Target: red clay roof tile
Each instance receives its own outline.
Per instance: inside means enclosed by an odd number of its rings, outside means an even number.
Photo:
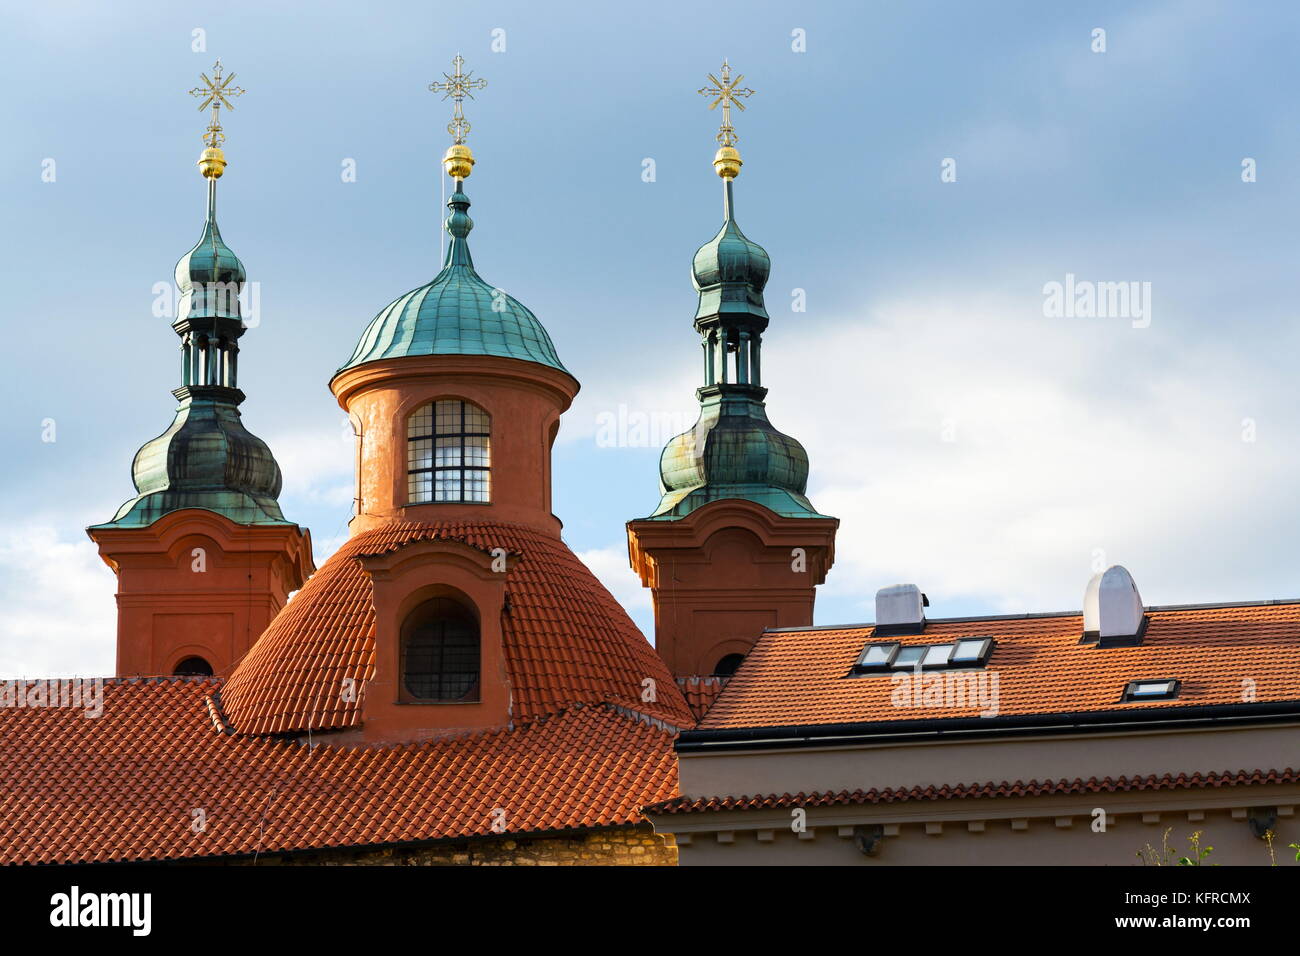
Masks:
[[[373,675],[375,622],[370,583],[357,557],[396,549],[412,541],[435,538],[454,539],[484,550],[503,547],[522,556],[506,578],[512,606],[503,623],[506,662],[512,687],[514,713],[525,719],[550,713],[579,702],[613,701],[679,726],[692,726],[694,719],[665,665],[617,602],[562,541],[529,527],[489,522],[435,524],[395,523],[357,535],[346,543],[313,575],[234,670],[220,698],[229,725],[246,734],[285,733],[350,727],[360,723],[360,703],[344,701],[337,691],[346,677],[361,683]],[[648,676],[660,688],[657,702],[642,702],[642,683]]]
[[[0,708],[0,864],[166,859],[487,836],[498,826],[512,833],[628,825],[642,821],[640,807],[678,792],[672,733],[602,705],[581,705],[507,729],[473,733],[416,744],[350,748],[220,733],[214,729],[206,702],[221,681],[216,679],[106,680],[102,716],[92,718],[73,708]]]
[[[647,807],[647,814],[673,814],[717,811],[875,804],[923,800],[957,799],[1206,788],[1245,785],[1297,783],[1300,779],[1300,772],[1289,768],[1284,770],[1230,771],[1171,775],[1063,780],[1001,782],[963,785],[881,789],[755,796],[693,798],[678,796]]]
[[[726,685],[728,678],[713,676],[678,677],[677,682],[691,711],[698,720],[703,718]]]
[[[923,634],[876,638],[873,626],[767,631],[699,724],[701,730],[976,717],[983,706],[951,707],[898,706],[890,675],[847,676],[867,643],[898,640],[904,645],[941,643],[957,637],[990,636],[997,642],[985,669],[998,677],[998,714],[1004,716],[1209,705],[1300,700],[1300,602],[1233,606],[1151,609],[1141,646],[1100,648],[1094,644],[1081,644],[1082,618],[1075,614],[1004,619],[935,620],[927,623]],[[1176,700],[1120,703],[1125,685],[1139,679],[1178,679],[1183,683]]]

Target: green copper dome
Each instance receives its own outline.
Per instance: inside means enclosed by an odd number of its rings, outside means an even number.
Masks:
[[[432,281],[405,294],[388,305],[368,324],[353,354],[339,371],[368,362],[405,356],[454,354],[499,356],[537,363],[566,372],[549,336],[537,317],[517,300],[483,280],[474,269],[467,238],[473,224],[467,212],[471,202],[459,188],[448,201],[450,211],[444,225],[452,237],[443,268]]]
[[[137,495],[121,505],[112,521],[94,527],[144,527],[171,512],[191,508],[209,510],[244,525],[287,524],[277,501],[283,482],[280,469],[267,445],[243,427],[238,406],[246,398],[237,386],[239,340],[245,331],[238,296],[246,279],[245,268],[221,238],[215,216],[215,179],[209,179],[208,213],[200,241],[176,265],[176,280],[181,293],[173,329],[181,337],[182,385],[171,393],[181,402],[166,432],[142,446],[133,459],[132,476]]]
[[[693,262],[692,274],[695,287],[699,293],[699,305],[696,318],[737,313],[767,320],[762,294],[770,272],[770,259],[766,251],[744,235],[732,215],[730,197],[731,182],[727,182],[726,219],[718,234],[696,252]]]
[[[770,272],[770,259],[762,247],[746,238],[734,218],[731,178],[724,179],[724,224],[715,237],[696,252],[691,273],[700,298],[694,324],[702,339],[705,383],[696,393],[702,407],[695,428],[669,440],[660,457],[661,502],[649,519],[679,520],[712,501],[741,498],[762,505],[779,516],[822,518],[805,496],[809,469],[808,455],[798,441],[774,429],[767,417],[764,401],[767,390],[761,386],[761,345],[769,320],[762,294]]]
[[[180,315],[192,318],[240,318],[238,292],[247,279],[243,263],[223,241],[215,218],[215,180],[209,180],[208,213],[201,238],[195,246],[178,261],[175,271],[175,281],[180,293]]]
[[[735,384],[701,388],[701,414],[695,428],[670,440],[660,457],[661,503],[651,517],[679,518],[714,500],[740,498],[760,503],[776,514],[793,517],[821,517],[805,496],[809,467],[806,452],[797,440],[776,430],[767,419],[763,399],[764,389]]]
[[[222,386],[182,387],[174,392],[181,401],[172,425],[162,434],[139,448],[132,465],[133,480],[138,495],[121,506],[110,526],[145,526],[172,511],[195,507],[217,512],[240,524],[287,524],[277,502],[282,485],[281,472],[267,444],[246,430],[241,421],[236,401]]]

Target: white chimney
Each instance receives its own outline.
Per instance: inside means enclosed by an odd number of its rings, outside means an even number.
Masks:
[[[875,619],[876,633],[919,633],[923,630],[925,620],[924,609],[929,603],[926,597],[915,584],[900,584],[879,589],[876,596],[876,612]]]
[[[1091,578],[1085,592],[1083,612],[1085,640],[1098,640],[1099,646],[1122,646],[1140,643],[1145,624],[1144,609],[1141,598],[1131,574],[1123,566],[1113,566]]]

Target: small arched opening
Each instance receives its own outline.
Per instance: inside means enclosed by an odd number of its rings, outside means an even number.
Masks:
[[[210,663],[201,656],[188,656],[176,664],[173,672],[174,676],[213,676],[214,672]]]
[[[411,701],[454,703],[471,703],[480,701],[480,629],[476,614],[461,602],[448,597],[436,597],[422,603],[410,612],[403,624],[401,635],[401,666],[404,697]]]
[[[733,653],[723,656],[716,664],[713,671],[713,676],[718,677],[731,677],[737,671],[744,659],[744,655],[737,653]]]

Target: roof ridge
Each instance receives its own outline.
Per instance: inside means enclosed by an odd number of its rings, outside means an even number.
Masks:
[[[1263,770],[1202,771],[1111,777],[1067,778],[994,783],[919,785],[908,788],[873,788],[865,790],[816,791],[812,793],[698,797],[679,796],[645,807],[647,813],[682,813],[773,808],[793,806],[822,806],[923,800],[979,798],[993,796],[1031,796],[1068,793],[1214,787],[1233,784],[1286,783],[1300,782],[1300,771],[1292,768]]]
[[[1286,599],[1267,599],[1233,602],[1220,602],[1156,605],[1148,605],[1142,609],[1147,613],[1158,613],[1186,611],[1300,605],[1300,598]],[[939,618],[929,617],[925,619],[927,624],[971,623],[1080,617],[1084,614],[1082,610],[1068,611],[1032,612],[998,615],[980,615]],[[822,631],[847,631],[871,629],[876,626],[875,621],[847,624],[807,626],[763,629],[763,633],[804,633]]]

